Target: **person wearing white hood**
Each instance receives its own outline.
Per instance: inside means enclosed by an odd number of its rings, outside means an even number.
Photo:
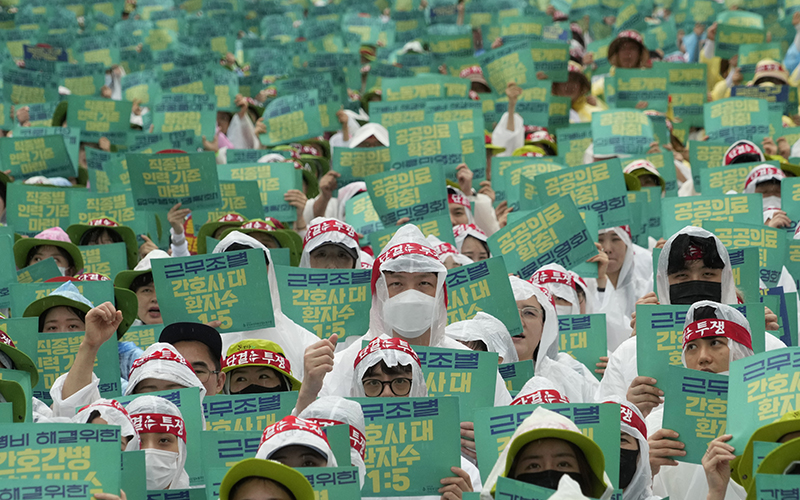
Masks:
[[[473,222],[469,224],[460,224],[453,227],[453,232],[458,252],[468,257],[474,262],[489,259],[491,255],[488,245],[488,237],[484,231],[477,227]]]
[[[155,396],[139,396],[129,403],[127,409],[141,442],[140,449],[145,451],[147,490],[184,489],[189,488],[189,478],[184,468],[187,456],[186,443],[186,427],[179,408],[167,399]]]
[[[448,242],[444,242],[435,236],[431,234],[426,239],[430,247],[433,249],[440,261],[448,270],[473,263],[472,259],[460,253],[456,247]]]
[[[658,296],[651,291],[639,300],[636,304],[692,304],[701,300],[711,300],[732,305],[738,302],[728,250],[713,233],[698,227],[686,226],[667,240],[659,257],[656,279]],[[651,377],[638,377],[637,362],[637,340],[635,335],[622,343],[611,355],[599,388],[596,400],[607,400],[613,397],[624,397],[638,406],[646,417],[651,410],[660,404],[659,391],[647,388],[656,383]],[[765,349],[770,350],[785,347],[784,343],[765,331]],[[774,314],[767,314],[767,330],[777,329],[777,322]]]
[[[487,313],[480,311],[471,319],[452,323],[446,327],[445,334],[449,337],[460,342],[474,351],[495,352],[499,355],[498,362],[501,364],[519,362],[513,341],[507,328],[501,321]]]
[[[619,345],[631,336],[630,324],[635,308],[636,301],[653,290],[652,265],[652,255],[650,251],[632,242],[629,226],[620,226],[599,231],[599,243],[608,258],[608,264],[604,277],[599,274],[595,281],[597,294],[600,301],[600,307],[597,312],[606,314],[607,326],[608,352],[614,352]]]
[[[554,302],[548,290],[514,276],[509,277],[522,324],[523,333],[512,338],[520,361],[534,360],[534,378],[539,377],[546,379],[561,394],[567,397],[573,403],[593,402],[598,385],[598,381],[588,368],[568,354],[558,352],[558,320]]]
[[[559,316],[566,315],[575,315],[580,314],[580,305],[577,292],[573,278],[564,267],[558,264],[548,264],[538,269],[530,278],[530,282],[548,290],[554,299],[556,312]]]
[[[139,435],[127,410],[117,400],[101,399],[93,403],[82,408],[78,412],[71,420],[75,423],[88,424],[111,425],[120,426],[121,446],[122,451],[138,450],[140,445]]]
[[[566,417],[539,406],[520,424],[499,456],[482,488],[480,496],[481,500],[494,500],[498,477],[504,477],[550,489],[563,489],[568,483],[575,485],[587,498],[610,499],[613,492],[612,483],[605,472],[605,459],[602,451],[596,443],[583,435],[574,423]]]
[[[321,426],[309,420],[290,415],[265,428],[255,458],[273,460],[294,468],[303,467],[337,467],[336,459]]]
[[[647,429],[644,418],[636,406],[620,398],[616,398],[605,403],[620,404],[621,415],[620,438],[620,454],[619,481],[616,486],[623,490],[622,500],[653,500],[661,498],[652,494],[652,477],[650,464],[649,445],[647,439]]]
[[[778,228],[788,227],[792,224],[785,211],[781,210],[781,188],[782,180],[786,178],[785,173],[778,167],[768,164],[761,164],[753,167],[746,178],[743,193],[748,194],[752,194],[757,193],[762,195],[763,222],[769,227]]]
[[[748,320],[737,310],[730,306],[711,301],[700,301],[693,304],[687,313],[684,325],[682,359],[684,367],[694,370],[700,370],[727,375],[731,362],[753,355],[752,330]],[[647,426],[650,431],[650,462],[654,475],[653,489],[655,494],[669,497],[674,500],[686,500],[706,497],[709,490],[706,474],[702,465],[675,461],[670,457],[685,456],[678,432],[663,428],[663,405],[651,412],[647,419]],[[728,485],[714,485],[724,492],[724,497],[730,500],[747,497],[744,488],[732,481],[727,481]],[[713,440],[717,443],[728,441],[732,436],[726,435]],[[709,445],[709,452],[715,447]]]
[[[274,342],[281,346],[284,350],[284,354],[294,368],[293,375],[299,380],[303,381],[303,355],[306,348],[320,340],[316,335],[298,325],[281,312],[280,293],[269,249],[253,238],[237,231],[232,231],[214,247],[213,253],[220,253],[251,248],[260,249],[264,252],[267,262],[267,276],[269,283],[272,306],[275,322],[275,327],[249,331],[222,333],[223,351],[227,351],[230,346],[240,341],[250,339],[262,339]]]
[[[359,236],[352,226],[336,219],[319,217],[312,220],[304,239],[302,252],[299,267],[304,268],[329,269],[361,269],[361,253],[359,245]]]

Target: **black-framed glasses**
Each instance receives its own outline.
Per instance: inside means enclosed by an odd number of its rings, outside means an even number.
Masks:
[[[376,379],[367,379],[362,381],[363,388],[367,397],[376,397],[382,394],[386,385],[389,385],[391,392],[396,396],[406,396],[410,393],[412,378],[396,378],[390,381],[383,381]]]
[[[200,369],[195,369],[195,373],[198,379],[204,384],[208,381],[211,375],[213,374],[215,375],[220,373],[220,371],[211,371]]]

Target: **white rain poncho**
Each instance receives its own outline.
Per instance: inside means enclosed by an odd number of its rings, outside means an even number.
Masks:
[[[115,400],[105,399],[101,399],[83,408],[73,417],[72,422],[83,424],[90,423],[88,419],[94,411],[98,412],[100,417],[106,421],[110,425],[116,425],[120,426],[122,437],[129,437],[128,446],[128,450],[139,450],[139,437],[129,414],[125,408],[120,403]]]
[[[629,232],[624,227],[615,227],[601,231],[601,233],[612,232],[621,238],[627,247],[623,263],[618,276],[616,287],[608,279],[605,292],[601,294],[601,304],[598,312],[606,314],[607,327],[608,351],[613,353],[619,345],[631,336],[632,331],[630,324],[636,301],[645,295],[653,289],[652,276],[652,255],[650,251],[633,243]]]
[[[477,227],[473,222],[469,224],[460,224],[453,227],[453,233],[457,249],[460,254],[462,251],[464,242],[468,236],[472,237],[482,242],[487,248],[487,252],[490,258],[491,254],[488,250],[488,237],[484,231]]]
[[[573,271],[569,270],[568,272],[572,277],[576,286],[576,292],[579,288],[583,291],[585,298],[585,310],[584,314],[593,314],[599,310],[599,302],[596,296],[596,291],[590,287],[583,278]]]
[[[518,113],[514,113],[513,118],[509,116],[508,112],[504,112],[493,131],[491,137],[491,143],[496,146],[503,147],[506,149],[497,156],[511,156],[513,152],[525,145],[525,125],[523,117]],[[514,128],[513,132],[508,130],[508,123],[510,118],[513,119]]]
[[[380,124],[372,122],[369,122],[360,127],[356,133],[351,136],[349,143],[349,148],[356,148],[366,140],[373,136],[385,147],[390,147],[390,142],[388,130]]]
[[[528,436],[531,431],[538,430],[552,429],[560,433],[564,431],[571,431],[581,436],[576,436],[576,440],[585,440],[576,425],[569,419],[555,412],[548,410],[543,407],[538,407],[519,425],[496,461],[481,491],[480,500],[492,500],[498,477],[506,477],[515,457],[509,455],[510,450],[518,439],[523,439],[525,443],[537,441],[537,439],[530,440]],[[603,489],[602,495],[597,493],[597,498],[606,499],[611,498],[613,491],[612,483],[604,471],[601,478],[597,473],[591,480],[598,490]],[[601,451],[598,449],[589,451],[600,453],[600,461],[604,462]],[[545,431],[540,439],[551,437]],[[587,460],[591,464],[592,457],[586,456]],[[588,450],[582,450],[586,455]]]
[[[520,390],[510,405],[541,404],[570,403],[569,399],[560,393],[553,382],[544,377],[536,376],[528,380]]]
[[[264,430],[258,450],[254,458],[269,459],[278,451],[289,446],[306,446],[323,456],[327,462],[326,467],[337,467],[336,459],[321,426],[313,422],[290,415],[269,426]]]
[[[553,296],[564,300],[570,303],[570,306],[562,306],[556,305],[556,310],[559,315],[575,315],[580,314],[580,305],[573,278],[563,266],[553,263],[541,267],[531,276],[530,281],[548,290]]]
[[[127,405],[127,409],[135,428],[140,436],[147,433],[169,433],[177,436],[178,448],[177,463],[173,474],[163,482],[166,483],[160,489],[184,489],[189,488],[189,478],[184,468],[187,456],[186,443],[186,430],[184,421],[179,408],[167,399],[156,396],[142,395],[137,397]],[[145,449],[141,448],[145,450],[146,468],[151,468],[149,455],[160,450]],[[158,489],[152,487],[152,479],[148,478],[148,489]]]
[[[710,301],[699,301],[691,306],[687,313],[684,325],[684,347],[682,357],[683,366],[686,367],[685,354],[687,342],[697,338],[711,336],[723,336],[728,337],[729,363],[750,356],[754,353],[746,344],[751,342],[751,329],[748,320],[737,310],[730,306]],[[702,465],[679,462],[678,466],[663,466],[653,480],[653,488],[656,495],[667,496],[671,499],[686,500],[705,497],[708,491],[707,481]],[[663,405],[651,412],[646,421],[651,434],[663,427]],[[725,498],[729,500],[745,498],[745,490],[733,481],[729,481]],[[713,309],[714,318],[723,324],[717,326],[715,319],[705,320],[694,320],[699,308],[704,308],[704,313],[708,313],[709,308]],[[673,403],[664,401],[666,405]],[[768,337],[772,334],[766,333]]]
[[[756,186],[761,183],[772,180],[782,181],[786,176],[783,171],[779,168],[769,164],[761,164],[752,168],[745,180],[745,184],[743,193],[748,194],[755,193]]]
[[[430,272],[436,274],[437,280],[434,305],[430,320],[431,327],[428,346],[464,350],[466,346],[446,336],[447,315],[445,285],[447,271],[419,229],[412,224],[406,224],[398,230],[375,261],[372,278],[372,303],[370,311],[370,330],[363,336],[354,338],[347,348],[337,352],[333,370],[326,375],[320,396],[336,395],[343,397],[350,397],[353,377],[354,362],[364,340],[369,341],[381,335],[393,337],[393,329],[385,323],[383,317],[384,306],[389,296],[383,271],[414,273]],[[502,378],[498,372],[495,393],[495,405],[507,405],[511,400]]]
[[[407,397],[427,397],[427,389],[425,379],[422,372],[420,361],[413,349],[408,343],[400,339],[382,336],[373,340],[359,352],[354,363],[353,378],[350,397],[366,397],[362,382],[364,376],[367,370],[383,361],[389,369],[399,365],[411,367],[412,379],[410,391]]]
[[[366,445],[366,437],[365,422],[361,405],[353,401],[338,397],[332,396],[317,399],[306,407],[298,416],[322,426],[337,425],[348,425],[350,432],[350,451],[351,465],[358,468],[361,487],[363,487],[366,471],[364,460]]]
[[[620,404],[621,412],[620,430],[635,438],[639,447],[636,472],[628,485],[623,492],[623,500],[649,500],[659,498],[652,495],[652,476],[649,458],[649,445],[647,441],[647,430],[643,416],[636,406],[622,398],[614,398],[603,402]]]
[[[457,265],[464,266],[473,263],[472,259],[460,253],[458,249],[454,245],[442,241],[434,235],[429,235],[426,237],[428,244],[434,251],[442,264],[445,264],[448,257],[452,258]]]
[[[151,345],[140,358],[134,361],[129,377],[129,381],[124,396],[135,394],[136,387],[142,381],[150,378],[177,383],[185,387],[197,387],[200,391],[200,399],[201,403],[207,391],[195,374],[191,366],[172,344],[158,342]]]
[[[446,327],[445,332],[448,337],[461,342],[478,341],[483,341],[489,352],[496,352],[502,360],[502,364],[518,362],[518,356],[513,341],[507,328],[502,322],[493,316],[481,311],[476,314],[472,319],[452,323]]]
[[[361,253],[358,241],[358,237],[353,227],[341,221],[331,218],[318,217],[312,220],[304,238],[304,244],[299,266],[301,268],[310,268],[310,253],[320,246],[327,244],[333,244],[342,245],[354,251],[357,256],[354,269],[361,269]]]
[[[519,302],[535,296],[545,313],[545,319],[534,367],[535,377],[543,377],[549,380],[561,394],[565,396],[573,403],[582,403],[593,402],[595,393],[599,384],[591,370],[566,353],[559,353],[558,343],[559,339],[558,326],[558,320],[553,301],[547,290],[515,276],[509,276],[515,300]]]
[[[735,289],[728,251],[717,237],[704,229],[692,226],[687,226],[679,231],[666,242],[659,257],[656,279],[658,300],[662,304],[670,304],[668,276],[667,274],[669,257],[673,242],[678,235],[684,234],[706,238],[710,237],[714,238],[717,251],[724,265],[721,278],[722,303],[733,304],[738,302]],[[637,340],[635,336],[624,341],[611,355],[597,394],[597,400],[607,400],[615,396],[625,398],[629,387],[638,374],[637,365]],[[765,338],[765,350],[771,350],[785,347],[784,343],[769,333],[764,332]]]
[[[275,323],[275,327],[247,331],[222,333],[223,351],[235,343],[246,339],[263,339],[272,341],[281,346],[293,369],[293,375],[299,380],[303,380],[303,363],[305,348],[319,341],[316,335],[298,325],[281,312],[280,293],[273,265],[267,265],[267,275]],[[271,263],[273,262],[268,249],[263,245],[253,238],[238,231],[232,231],[214,247],[213,253],[221,253],[234,244],[239,244],[247,247],[261,249],[265,254]]]

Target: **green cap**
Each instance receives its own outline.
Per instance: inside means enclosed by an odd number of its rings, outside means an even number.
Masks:
[[[241,460],[228,470],[221,483],[219,493],[219,500],[230,500],[230,492],[239,481],[251,477],[256,477],[268,479],[280,484],[291,492],[296,500],[315,500],[314,490],[304,475],[292,468],[275,461],[253,458]]]
[[[138,261],[138,245],[135,233],[132,228],[118,223],[112,218],[105,218],[94,219],[84,224],[73,224],[68,227],[66,231],[74,245],[81,245],[81,240],[85,233],[93,229],[102,227],[118,234],[122,239],[126,246],[127,263],[129,269],[135,267]]]

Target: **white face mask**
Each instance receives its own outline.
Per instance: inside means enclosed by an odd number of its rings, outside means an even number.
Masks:
[[[383,317],[385,325],[406,339],[413,339],[419,337],[431,328],[434,310],[435,298],[416,290],[407,290],[388,299],[383,306]]]
[[[67,276],[67,274],[66,273],[68,268],[66,267],[57,266],[59,271],[60,271],[62,277],[63,276]]]
[[[559,316],[570,315],[572,314],[572,306],[560,305],[557,304],[555,307],[557,315]]]
[[[175,452],[153,449],[145,449],[147,485],[147,490],[162,490],[168,488],[176,476],[176,472],[178,468],[178,462],[179,454]]]
[[[781,209],[781,198],[774,196],[762,197],[762,207],[764,211],[770,208],[774,208]]]

